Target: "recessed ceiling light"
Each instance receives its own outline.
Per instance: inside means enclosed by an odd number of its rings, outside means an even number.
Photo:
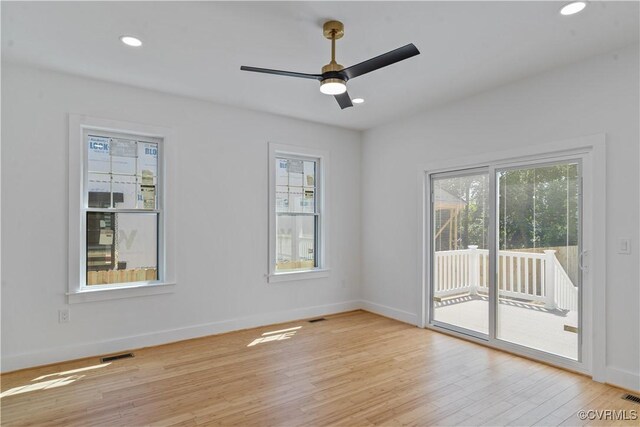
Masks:
[[[120,40],[125,44],[132,47],[139,47],[142,45],[142,41],[139,39],[135,37],[127,35],[120,36]]]
[[[561,14],[566,16],[575,14],[583,10],[586,6],[586,2],[582,1],[577,1],[566,4],[560,11]]]
[[[352,103],[357,104],[359,104],[364,103],[364,99],[362,98],[354,98],[353,100],[352,98]]]

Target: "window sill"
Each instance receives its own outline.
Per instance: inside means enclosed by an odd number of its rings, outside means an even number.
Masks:
[[[67,293],[69,304],[81,303],[108,300],[119,299],[143,296],[174,293],[175,283],[153,283],[155,284],[133,285],[133,286],[78,290],[77,292]]]
[[[331,269],[315,269],[313,270],[299,271],[289,272],[273,273],[268,276],[268,283],[275,283],[289,281],[293,281],[310,279],[323,278],[328,277]]]

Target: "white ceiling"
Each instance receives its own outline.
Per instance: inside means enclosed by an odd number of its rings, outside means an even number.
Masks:
[[[638,42],[639,34],[639,2],[593,2],[580,14],[564,18],[558,13],[562,2],[182,2],[10,2],[2,1],[2,59],[30,64],[96,78],[356,129],[370,128],[416,111],[454,100],[555,67]],[[329,19],[339,19],[345,23],[345,37],[337,42],[338,63],[349,66],[411,42],[419,48],[421,55],[350,81],[348,85],[351,97],[365,97],[365,104],[341,111],[333,98],[320,93],[316,81],[258,74],[240,71],[242,65],[315,73],[329,61],[330,42],[322,37],[322,23]],[[138,35],[145,45],[138,49],[126,47],[118,40],[121,34]]]

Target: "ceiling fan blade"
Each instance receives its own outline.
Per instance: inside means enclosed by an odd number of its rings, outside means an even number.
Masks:
[[[335,98],[342,110],[349,107],[353,107],[353,105],[350,97],[347,91],[346,90],[343,94],[334,95]]]
[[[420,54],[416,46],[411,43],[404,46],[360,63],[347,68],[342,71],[349,79],[368,73],[414,56]]]
[[[241,66],[240,70],[270,74],[292,77],[303,78],[317,80],[321,80],[322,76],[318,74],[310,74],[294,72],[277,70],[261,68],[246,66]]]

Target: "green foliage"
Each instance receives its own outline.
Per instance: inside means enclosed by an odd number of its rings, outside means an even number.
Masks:
[[[436,241],[436,250],[448,250],[465,248],[469,245],[477,245],[482,249],[486,249],[488,242],[487,228],[489,223],[488,212],[488,181],[486,176],[474,176],[476,175],[437,180],[435,190],[436,200],[443,198],[442,203],[459,204],[457,223],[458,233],[457,240],[449,234],[453,232],[453,227],[445,229]],[[436,231],[443,227],[449,219],[450,212],[446,210],[436,212],[435,221]],[[454,243],[450,245],[450,236]]]
[[[499,199],[499,218],[498,231],[500,246],[502,250],[576,245],[578,236],[578,167],[574,163],[534,168],[506,170],[498,173]],[[442,179],[435,181],[436,200],[457,201],[460,206],[458,217],[458,239],[451,244],[449,238],[449,229],[442,233],[436,241],[436,250],[444,250],[465,248],[469,245],[477,245],[481,248],[487,248],[487,235],[489,220],[488,182],[486,176],[476,175]],[[447,211],[436,212],[435,221],[436,232],[448,219]]]

